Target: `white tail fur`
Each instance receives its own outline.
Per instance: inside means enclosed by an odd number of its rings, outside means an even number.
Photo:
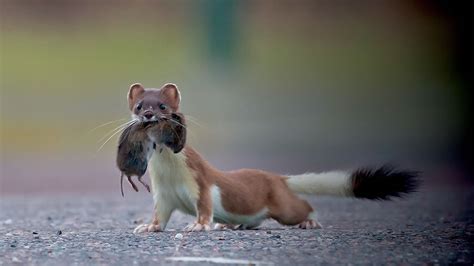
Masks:
[[[294,175],[288,176],[288,179],[286,181],[290,189],[296,193],[318,195],[329,195],[336,196],[349,197],[353,196],[351,180],[350,173],[342,171],[330,171],[332,172],[316,173],[307,173],[299,175]]]

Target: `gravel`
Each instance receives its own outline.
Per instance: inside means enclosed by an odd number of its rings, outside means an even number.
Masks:
[[[49,265],[80,264],[117,264],[121,265],[150,264],[187,265],[196,263],[214,265],[224,262],[237,265],[246,264],[352,264],[418,264],[425,263],[436,264],[459,263],[473,264],[474,260],[473,242],[474,230],[474,192],[472,188],[445,187],[441,189],[425,189],[404,200],[385,202],[336,198],[308,198],[318,212],[323,229],[317,230],[305,230],[281,226],[273,221],[267,221],[256,230],[232,231],[184,232],[180,230],[194,219],[175,211],[166,232],[132,235],[133,228],[142,222],[148,222],[152,211],[151,194],[130,194],[124,199],[118,195],[69,195],[54,197],[50,196],[0,197],[0,264],[45,264]]]

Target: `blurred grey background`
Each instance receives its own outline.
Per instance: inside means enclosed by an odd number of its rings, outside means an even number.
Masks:
[[[99,140],[124,120],[90,131],[95,127],[106,122],[129,117],[126,95],[130,83],[141,82],[147,87],[159,87],[166,82],[176,82],[182,93],[182,112],[191,116],[189,142],[220,169],[260,168],[284,174],[378,165],[387,162],[424,171],[425,184],[464,184],[470,181],[472,152],[472,32],[472,1],[140,1],[24,1],[2,0],[0,10],[0,106],[1,110],[0,139],[0,195],[116,192],[119,196],[119,172],[115,166],[115,136],[101,151],[97,151],[103,142]]]

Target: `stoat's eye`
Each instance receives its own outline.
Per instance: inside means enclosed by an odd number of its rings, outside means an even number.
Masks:
[[[166,109],[166,105],[164,104],[160,104],[159,106],[160,110],[165,110]]]
[[[139,103],[136,108],[137,110],[141,110],[142,108],[142,103]]]

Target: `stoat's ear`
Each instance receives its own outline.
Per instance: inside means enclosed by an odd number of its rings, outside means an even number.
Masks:
[[[134,106],[136,101],[139,96],[143,95],[143,94],[145,91],[144,87],[139,83],[136,83],[131,85],[127,96],[130,110],[133,110],[133,106]]]
[[[178,111],[181,98],[180,93],[176,85],[172,83],[168,83],[164,85],[163,85],[160,91],[160,93],[165,102],[174,110],[172,111]]]

